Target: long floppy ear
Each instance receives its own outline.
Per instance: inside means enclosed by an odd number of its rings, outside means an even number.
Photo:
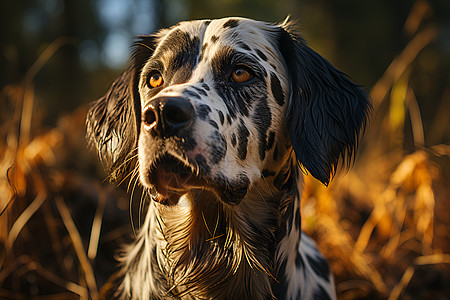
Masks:
[[[87,132],[87,138],[90,145],[95,146],[101,161],[111,174],[111,179],[116,179],[127,169],[136,153],[140,127],[141,114],[140,101],[138,90],[139,75],[146,60],[152,55],[153,43],[153,36],[143,36],[135,43],[134,52],[130,66],[114,81],[106,95],[91,104],[86,120]]]
[[[290,88],[290,95],[286,115],[286,120],[292,145],[298,160],[316,179],[327,185],[335,173],[339,162],[350,164],[353,158],[358,144],[358,140],[365,127],[371,107],[368,95],[358,86],[349,79],[347,75],[338,70],[325,59],[306,45],[304,40],[292,31],[289,25],[280,25],[279,48],[285,60],[289,72]]]

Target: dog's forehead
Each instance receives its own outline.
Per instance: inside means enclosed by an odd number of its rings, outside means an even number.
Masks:
[[[269,31],[273,26],[265,22],[242,18],[227,18],[223,19],[214,20],[210,23],[205,32],[205,38],[204,42],[213,42],[216,40],[226,44],[246,41],[250,43],[256,41],[260,42],[267,39]]]
[[[235,17],[233,18],[228,18],[209,20],[203,20],[187,21],[181,22],[169,29],[160,31],[157,36],[158,47],[168,44],[175,48],[171,50],[176,50],[177,43],[183,44],[185,39],[195,40],[199,40],[201,45],[206,45],[219,47],[228,46],[236,49],[238,48],[244,51],[249,51],[256,48],[264,52],[272,51],[275,45],[274,41],[271,37],[276,33],[277,29],[276,25],[251,19]]]

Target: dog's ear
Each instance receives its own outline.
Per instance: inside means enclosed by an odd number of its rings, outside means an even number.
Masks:
[[[143,66],[147,60],[152,55],[153,43],[153,36],[143,36],[135,43],[134,52],[130,66],[114,81],[106,95],[91,104],[86,121],[88,142],[96,148],[101,161],[110,173],[112,179],[117,179],[130,164],[137,151],[137,145],[140,127],[141,115],[140,100],[138,90],[139,76]]]
[[[281,25],[279,39],[279,48],[284,58],[289,74],[290,92],[286,115],[286,120],[292,145],[298,160],[316,179],[327,185],[335,173],[339,162],[350,164],[354,156],[358,142],[359,137],[364,130],[371,107],[368,95],[344,74],[333,66],[324,58],[307,46],[304,40],[292,31],[289,25]]]

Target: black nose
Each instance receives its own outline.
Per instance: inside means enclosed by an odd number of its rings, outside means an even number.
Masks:
[[[187,99],[180,97],[160,97],[151,101],[144,110],[142,118],[144,129],[161,137],[167,137],[176,136],[191,125],[194,119],[194,109],[191,103]]]

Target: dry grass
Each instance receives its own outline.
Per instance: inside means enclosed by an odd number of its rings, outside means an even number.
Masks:
[[[443,177],[439,166],[435,162],[436,157],[450,157],[450,145],[444,144],[426,147],[421,114],[410,81],[412,66],[421,50],[436,38],[437,28],[431,25],[417,32],[421,18],[425,16],[427,8],[423,1],[418,1],[404,27],[412,37],[410,42],[392,62],[370,93],[374,103],[374,114],[379,117],[373,120],[363,144],[364,150],[353,168],[346,174],[338,175],[328,189],[323,187],[310,177],[306,177],[303,199],[303,226],[305,231],[315,236],[321,249],[332,263],[332,267],[337,279],[337,291],[340,299],[435,299],[439,297],[450,298],[450,225],[448,205],[450,205],[448,178]],[[410,117],[415,151],[406,155],[402,148],[405,117],[408,113]],[[380,112],[382,105],[389,107],[387,112]]]
[[[421,20],[427,13],[427,8],[420,0],[413,10],[404,27],[412,40],[392,63],[371,91],[377,117],[373,121],[364,141],[361,154],[353,168],[347,174],[338,174],[327,189],[309,176],[305,177],[302,208],[304,230],[316,238],[322,251],[329,260],[336,276],[337,290],[340,299],[429,299],[450,297],[450,212],[448,208],[450,202],[448,180],[442,173],[435,157],[450,157],[450,145],[442,144],[426,148],[423,126],[413,87],[410,83],[411,68],[421,50],[436,38],[436,26],[430,26],[418,31]],[[27,75],[23,85],[6,87],[0,93],[0,105],[5,108],[0,116],[6,122],[0,129],[0,289],[0,299],[97,299],[106,275],[113,272],[112,252],[130,227],[122,217],[128,217],[128,200],[109,187],[96,184],[95,160],[85,147],[84,136],[84,109],[77,110],[69,117],[62,118],[57,127],[40,132],[34,129],[40,125],[32,116],[36,112],[33,77],[64,41],[60,40],[51,45],[38,60]],[[405,155],[402,146],[405,118],[409,113],[416,150]],[[386,102],[387,112],[379,110]]]

